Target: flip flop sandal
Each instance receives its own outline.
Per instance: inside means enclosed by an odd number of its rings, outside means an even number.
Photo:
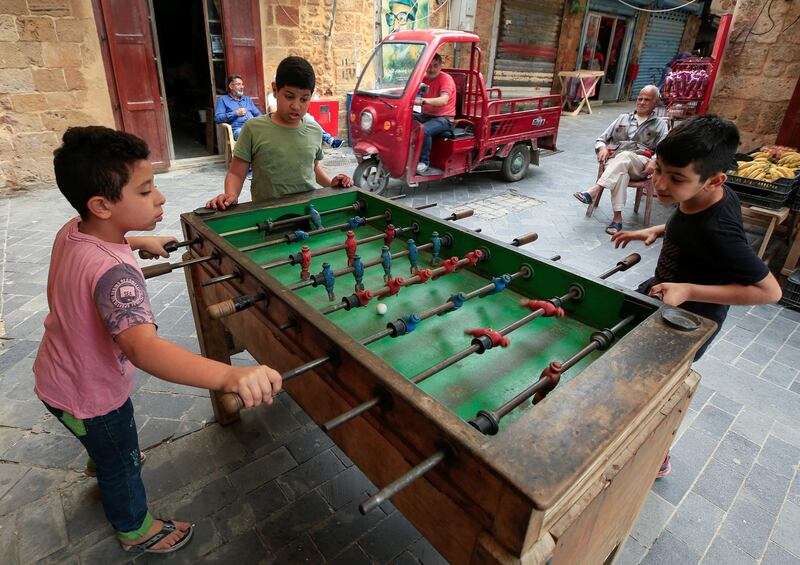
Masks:
[[[575,192],[573,195],[576,199],[585,204],[592,204],[593,199],[590,193],[586,192]]]
[[[622,223],[612,222],[606,227],[605,232],[609,235],[614,235],[619,232],[622,231]],[[616,231],[611,231],[611,230],[615,230]]]
[[[97,473],[96,470],[96,466],[92,460],[90,459],[86,466],[84,470],[84,474],[89,477],[96,477]],[[144,464],[147,458],[145,453],[140,451],[140,464]]]
[[[157,544],[162,540],[178,530],[172,520],[161,520],[164,525],[161,530],[145,541],[134,545],[120,544],[125,552],[140,553],[153,553],[162,554],[176,551],[186,545],[190,540],[192,536],[195,524],[191,524],[182,537],[173,545],[169,547],[160,549],[151,549],[151,547]]]

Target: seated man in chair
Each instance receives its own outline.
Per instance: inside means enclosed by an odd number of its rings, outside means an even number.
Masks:
[[[418,174],[424,174],[429,168],[432,141],[432,137],[450,131],[456,111],[456,88],[454,80],[448,74],[441,71],[442,65],[442,57],[437,53],[428,67],[426,73],[426,78],[428,89],[417,102],[421,107],[421,113],[414,113],[414,119],[422,124],[424,132],[424,140],[416,170]]]
[[[215,110],[215,124],[229,123],[232,127],[234,140],[237,140],[240,132],[245,122],[262,114],[255,105],[250,97],[244,95],[244,83],[241,75],[230,75],[227,80],[228,93],[219,97]]]
[[[612,235],[622,230],[622,211],[625,205],[628,184],[630,180],[640,180],[651,176],[655,169],[655,147],[669,133],[665,121],[656,115],[654,110],[659,102],[659,92],[656,86],[648,85],[641,90],[638,96],[634,112],[622,114],[610,125],[596,141],[595,149],[599,163],[605,163],[605,169],[594,185],[584,192],[576,192],[573,196],[583,203],[590,204],[597,198],[603,188],[611,189],[612,199],[613,218],[605,232]]]

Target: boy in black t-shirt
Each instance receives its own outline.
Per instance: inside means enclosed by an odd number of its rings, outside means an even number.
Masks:
[[[648,246],[663,235],[664,242],[653,277],[640,285],[639,291],[658,297],[666,304],[680,307],[713,320],[720,326],[696,353],[695,360],[699,359],[717,335],[731,305],[749,305],[775,303],[781,298],[781,289],[775,278],[749,245],[744,231],[739,200],[733,191],[724,184],[727,179],[725,172],[734,159],[739,142],[739,132],[734,124],[718,116],[707,115],[694,117],[673,129],[657,147],[656,167],[653,179],[658,199],[665,204],[677,203],[678,207],[666,224],[632,232],[622,231],[610,237],[616,248],[625,247],[630,241],[641,240]],[[668,454],[658,476],[664,476],[670,471]]]

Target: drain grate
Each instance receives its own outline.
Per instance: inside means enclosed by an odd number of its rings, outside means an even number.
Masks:
[[[455,209],[457,211],[470,208],[474,210],[474,215],[486,219],[495,219],[526,209],[537,206],[543,203],[543,202],[531,197],[522,195],[512,190],[503,193],[470,202]]]

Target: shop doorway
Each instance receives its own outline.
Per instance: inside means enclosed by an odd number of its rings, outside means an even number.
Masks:
[[[160,62],[161,82],[166,103],[165,114],[173,159],[204,157],[215,154],[213,115],[214,98],[210,70],[203,0],[151,0],[156,32],[155,37],[157,57]]]
[[[622,85],[624,81],[628,55],[632,34],[632,18],[590,11],[588,15],[581,44],[581,69],[601,70],[605,73],[593,98],[606,101],[615,101],[619,98]]]

